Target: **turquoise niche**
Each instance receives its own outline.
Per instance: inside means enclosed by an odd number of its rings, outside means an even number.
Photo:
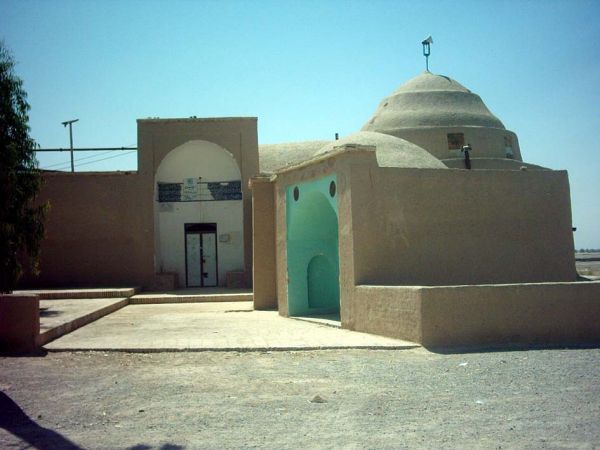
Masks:
[[[338,231],[337,180],[335,174],[327,177],[291,185],[286,188],[287,261],[288,273],[288,310],[290,315],[327,314],[339,312],[340,301]]]

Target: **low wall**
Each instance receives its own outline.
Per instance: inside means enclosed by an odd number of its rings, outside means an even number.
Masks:
[[[600,343],[600,282],[574,282],[570,283],[548,283],[423,287],[381,286],[357,286],[353,297],[355,316],[348,328],[418,342],[425,346],[451,346],[507,344],[555,344]]]
[[[457,286],[422,289],[421,309],[423,345],[452,345],[475,344],[515,343],[524,344],[558,344],[600,342],[600,282],[577,282],[573,283],[550,283],[478,286]]]
[[[420,343],[422,339],[421,320],[421,305],[422,289],[418,287],[374,286],[357,286],[352,296],[352,315],[346,315],[342,310],[342,327],[364,332],[398,338]]]
[[[10,295],[0,294],[0,352],[29,352],[35,350],[37,346],[36,340],[38,336],[40,328],[39,303],[39,298],[35,295]]]

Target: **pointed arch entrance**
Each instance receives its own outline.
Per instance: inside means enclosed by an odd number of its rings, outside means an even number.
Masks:
[[[288,278],[288,311],[290,315],[327,314],[339,312],[340,302],[338,232],[338,213],[336,187],[336,176],[332,176],[288,186],[286,192],[287,256]]]
[[[155,260],[157,272],[174,272],[178,274],[179,286],[184,287],[207,287],[225,284],[228,271],[244,271],[243,212],[240,169],[233,155],[224,148],[214,143],[202,140],[192,140],[171,150],[162,160],[155,173]]]

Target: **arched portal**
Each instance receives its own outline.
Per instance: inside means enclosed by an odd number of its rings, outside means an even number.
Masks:
[[[204,140],[193,140],[173,149],[162,160],[155,174],[155,230],[156,272],[174,272],[178,274],[179,285],[183,287],[205,287],[225,284],[227,271],[242,271],[244,267],[243,236],[243,212],[240,169],[232,154],[219,145]]]
[[[336,176],[332,176],[289,186],[286,195],[288,287],[288,311],[290,315],[319,314],[339,312],[340,305],[338,233],[338,218],[336,192]]]

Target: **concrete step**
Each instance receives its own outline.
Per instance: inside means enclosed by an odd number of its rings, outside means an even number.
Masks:
[[[34,294],[39,296],[40,300],[65,299],[107,298],[120,298],[129,297],[135,295],[140,289],[136,287],[129,287],[127,288],[106,288],[74,289],[54,289],[34,290],[14,291],[15,294]]]
[[[236,292],[230,293],[224,292],[222,293],[209,293],[205,294],[197,293],[193,294],[179,293],[175,294],[167,293],[161,293],[137,294],[129,298],[129,304],[153,304],[176,303],[189,303],[212,302],[236,302],[253,301],[253,292]]]

